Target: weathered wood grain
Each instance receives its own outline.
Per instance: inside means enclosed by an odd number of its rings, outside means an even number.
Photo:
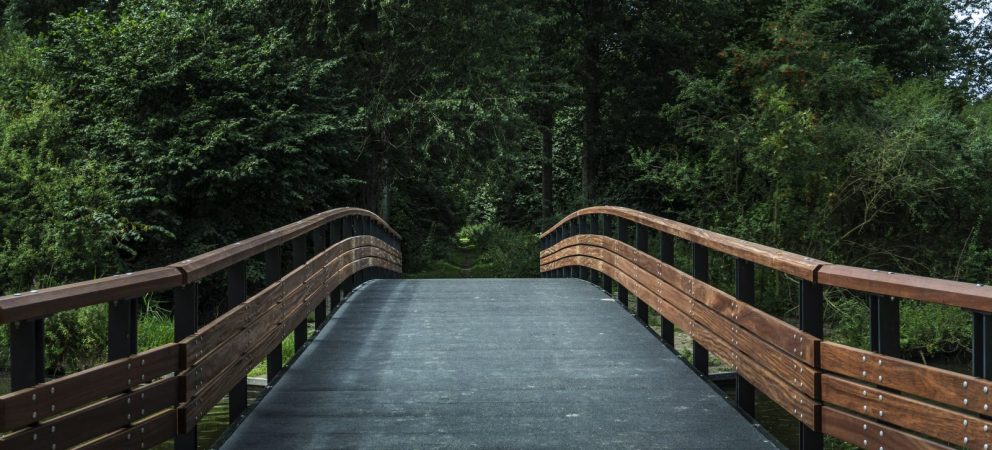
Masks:
[[[992,403],[992,381],[953,372],[835,343],[826,341],[821,344],[821,361],[823,370],[849,377],[853,379],[882,386],[961,409],[968,410],[980,414],[989,414]]]
[[[165,409],[174,408],[177,404],[177,378],[169,377],[138,388],[132,392],[113,397],[43,422],[38,425],[24,429],[0,438],[0,449],[36,449],[43,450],[72,447],[128,425],[142,418]]]
[[[563,224],[579,216],[595,214],[604,214],[622,218],[630,221],[686,240],[729,255],[737,257],[810,281],[814,281],[815,272],[824,263],[815,259],[759,244],[728,236],[628,208],[609,206],[596,206],[582,209],[572,213],[550,228],[541,235],[542,239]]]
[[[905,298],[958,307],[974,311],[992,312],[992,286],[896,273],[839,265],[826,265],[819,271],[818,282],[824,285],[837,287],[901,298]]]
[[[952,410],[871,386],[861,384],[830,374],[823,374],[821,385],[823,403],[835,405],[881,421],[968,449],[983,449],[985,445],[992,445],[992,440],[989,431],[992,431],[992,422],[974,415]]]
[[[887,449],[924,450],[950,450],[951,447],[919,437],[892,427],[828,406],[823,406],[821,410],[822,432],[829,435],[867,450]]]
[[[177,371],[179,366],[178,349],[177,344],[168,344],[129,357],[120,359],[63,377],[10,393],[0,397],[0,430],[7,431],[17,429],[110,396],[116,395],[142,384]]]

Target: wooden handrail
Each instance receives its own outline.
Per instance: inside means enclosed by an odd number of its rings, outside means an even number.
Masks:
[[[132,298],[151,292],[166,291],[192,282],[264,252],[269,249],[286,243],[332,221],[349,216],[361,216],[370,218],[398,241],[402,237],[377,215],[364,209],[347,207],[329,210],[296,222],[167,266],[105,277],[97,279],[0,297],[0,325],[49,315],[62,311],[103,303]]]
[[[581,209],[570,214],[542,234],[541,239],[546,238],[561,226],[578,217],[596,214],[618,217],[717,251],[755,263],[820,285],[960,307],[968,310],[992,313],[992,286],[914,275],[896,273],[836,264],[797,254],[736,238],[628,208],[612,206],[597,206]]]
[[[822,286],[832,286],[867,293],[878,303],[888,296],[913,299],[961,308],[975,313],[975,339],[986,340],[992,309],[992,290],[987,286],[831,264],[733,238],[624,208],[596,207],[574,212],[542,235],[541,272],[546,277],[578,277],[593,282],[601,274],[608,293],[613,282],[619,283],[618,298],[626,309],[627,292],[637,295],[639,319],[647,321],[647,313],[641,314],[642,303],[655,310],[665,321],[682,329],[694,342],[693,360],[697,370],[705,374],[709,361],[696,359],[697,346],[704,356],[711,350],[746,380],[803,423],[810,432],[821,432],[864,448],[948,449],[952,446],[986,450],[992,446],[992,382],[983,378],[991,376],[982,358],[992,358],[989,349],[976,349],[976,369],[985,373],[970,376],[900,359],[898,353],[898,306],[886,310],[872,309],[874,351],[854,348],[822,339]],[[706,247],[804,279],[800,306],[815,311],[809,326],[803,324],[803,311],[798,329],[709,284]],[[675,268],[673,236],[693,242],[693,275]],[[661,231],[663,261],[647,253],[649,240],[645,227]],[[625,241],[631,237],[623,222],[637,224],[636,247]],[[736,285],[753,283],[753,272],[743,277],[738,263]],[[895,346],[883,346],[882,335],[896,339]],[[615,235],[611,231],[618,218],[624,229]],[[610,220],[599,226],[599,214]],[[598,222],[589,223],[589,214]]]
[[[238,390],[248,372],[264,359],[281,368],[281,344],[287,335],[294,334],[297,352],[307,336],[307,317],[313,314],[318,329],[347,293],[363,282],[375,278],[392,278],[403,272],[399,235],[375,214],[356,208],[337,208],[170,266],[0,298],[0,317],[10,324],[12,349],[30,357],[44,351],[43,323],[46,315],[63,310],[139,297],[147,293],[172,289],[175,296],[174,317],[176,342],[140,353],[109,357],[108,362],[73,374],[43,381],[41,358],[12,358],[12,373],[21,374],[20,386],[0,397],[0,450],[66,448],[82,445],[87,448],[147,448],[176,436],[178,448],[195,448],[195,439],[179,440],[195,429],[196,421],[225,395],[230,395],[232,415],[238,399],[242,409],[248,400],[246,390]],[[227,272],[228,310],[198,330],[195,281],[216,272]],[[267,287],[248,298],[245,259],[265,253]],[[126,301],[110,305],[108,336],[110,340],[136,339],[121,326],[137,328],[135,309],[123,317],[112,312]],[[282,245],[293,242],[293,263],[285,272]],[[304,240],[309,232],[313,246]]]

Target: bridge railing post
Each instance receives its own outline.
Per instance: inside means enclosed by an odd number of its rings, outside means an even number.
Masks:
[[[293,270],[306,262],[306,234],[293,239],[291,244],[292,250],[292,264]],[[308,322],[308,318],[304,318],[301,323],[297,325],[294,331],[294,353],[299,351],[303,346],[307,340]]]
[[[588,234],[589,232],[588,215],[582,215],[577,217],[578,225],[578,234]],[[591,278],[590,273],[590,269],[585,266],[579,266],[579,278],[588,282]]]
[[[800,285],[799,320],[800,329],[818,338],[823,338],[823,291],[820,285],[811,281],[803,280]],[[809,428],[804,424],[800,424],[800,449],[805,450],[822,450],[824,441],[822,433]]]
[[[624,243],[628,243],[629,237],[629,225],[626,219],[619,217],[617,219],[617,240],[618,240]],[[625,309],[629,310],[629,294],[627,288],[618,283],[617,286],[617,300]]]
[[[709,283],[709,252],[707,247],[697,243],[692,243],[692,252],[693,277],[704,283]],[[709,375],[709,351],[694,339],[692,345],[693,365],[695,369],[705,376]]]
[[[613,225],[614,219],[613,215],[603,214],[602,217],[603,222],[602,235],[613,238],[613,233],[614,227]],[[612,298],[613,294],[613,279],[603,273],[602,284],[603,290],[607,292]]]
[[[173,306],[174,324],[174,341],[178,342],[196,332],[198,325],[198,302],[197,283],[195,282],[174,289],[173,294],[174,302]],[[195,450],[197,445],[197,431],[195,423],[190,430],[180,430],[174,440],[174,449],[179,450]]]
[[[972,358],[972,373],[974,376],[987,379],[992,378],[992,315],[981,312],[973,312],[973,330],[972,341],[973,345]]]
[[[636,248],[641,251],[647,253],[649,245],[649,232],[647,227],[638,223],[636,226],[635,236]],[[636,304],[636,316],[644,325],[649,326],[649,309],[647,304],[641,299],[637,297]]]
[[[282,275],[282,264],[283,248],[281,245],[270,249],[265,252],[265,284],[270,285],[278,281]],[[267,368],[267,381],[270,386],[279,372],[282,368],[282,345],[281,341],[268,353],[266,360]]]
[[[753,305],[755,301],[755,278],[754,263],[740,258],[735,258],[735,297],[741,301],[747,304]],[[735,394],[738,407],[752,418],[756,417],[755,406],[755,390],[754,386],[738,373],[735,378],[736,382]]]
[[[227,270],[227,308],[230,309],[245,301],[247,297],[247,279],[246,264],[244,260],[231,266]],[[229,392],[229,422],[234,423],[243,413],[247,407],[247,378],[243,376]]]
[[[329,245],[334,245],[342,240],[342,219],[336,219],[329,224]],[[332,290],[330,300],[330,313],[332,316],[339,304],[341,299],[341,287],[337,286]]]
[[[599,235],[601,232],[600,215],[598,214],[587,215],[589,223],[588,233],[592,235]],[[590,268],[590,276],[589,281],[595,285],[600,285],[602,275],[599,271]]]
[[[672,235],[664,232],[659,232],[660,248],[660,252],[659,257],[662,262],[674,267],[674,239]],[[662,316],[661,319],[661,339],[670,346],[674,347],[674,333],[675,327],[673,322]]]
[[[867,294],[870,313],[870,349],[875,352],[892,356],[899,356],[899,331],[900,327],[899,300],[893,297],[871,294]]]
[[[328,247],[327,243],[328,235],[328,225],[322,225],[311,232],[311,237],[313,244],[315,255],[321,253]],[[314,311],[315,323],[315,330],[320,329],[324,324],[327,314],[327,296],[319,302]]]
[[[119,359],[137,353],[138,298],[113,301],[107,304],[108,312],[108,360]]]

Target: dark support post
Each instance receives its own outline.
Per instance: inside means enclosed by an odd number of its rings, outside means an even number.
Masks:
[[[709,283],[709,260],[708,249],[704,246],[697,243],[692,243],[692,250],[693,277],[702,282]],[[693,364],[696,369],[705,376],[709,376],[709,351],[693,339]]]
[[[810,281],[802,280],[800,288],[800,297],[799,320],[800,329],[820,339],[823,335],[823,293],[820,285]],[[822,433],[809,428],[800,423],[800,449],[805,450],[823,450],[823,437]]]
[[[342,219],[337,219],[330,223],[330,232],[329,230],[330,239],[329,244],[333,246],[335,244],[341,241],[343,237],[342,232],[343,232]],[[330,308],[331,314],[336,310],[341,298],[341,286],[339,285],[333,289],[331,293]]]
[[[872,351],[891,356],[899,356],[900,326],[899,300],[888,296],[869,294],[868,299],[870,314],[870,347]]]
[[[137,327],[138,299],[119,300],[108,303],[108,360],[113,360],[125,357],[137,353]]]
[[[44,382],[44,318],[29,320],[19,321],[11,324],[10,354],[11,378],[11,392]]]
[[[593,235],[600,235],[601,233],[600,218],[599,214],[588,215],[588,219],[590,222],[589,233]],[[595,285],[599,285],[601,282],[601,276],[604,276],[594,269],[590,269],[590,282]]]
[[[306,235],[292,239],[292,266],[294,269],[305,263],[306,259]],[[302,322],[297,326],[294,332],[294,352],[298,352],[303,346],[307,338],[307,318],[304,318]]]
[[[629,231],[628,223],[625,219],[618,217],[617,222],[618,228],[617,239],[622,242],[626,243],[629,239],[628,235]],[[629,309],[629,294],[627,289],[619,283],[617,285],[617,299],[625,309]]]
[[[673,236],[667,233],[659,232],[660,242],[660,260],[664,263],[674,267],[674,241]],[[663,341],[669,345],[674,347],[674,323],[663,316],[661,318],[661,337]]]
[[[648,252],[649,240],[649,231],[647,227],[641,224],[637,224],[635,234],[636,248],[644,253]],[[636,302],[636,317],[645,325],[649,325],[649,310],[648,305],[638,298]]]
[[[613,216],[603,214],[603,228],[602,235],[613,238]],[[613,292],[613,281],[610,277],[603,273],[603,290],[606,291],[612,298]]]
[[[980,312],[973,312],[973,337],[972,372],[974,376],[987,379],[992,378],[992,315]]]
[[[324,251],[327,247],[328,226],[324,225],[311,232],[315,255]],[[315,329],[319,329],[325,322],[327,314],[327,298],[319,302],[314,311],[315,317]]]
[[[246,263],[242,261],[231,266],[227,270],[227,300],[228,308],[232,308],[244,302],[247,297],[247,288]],[[247,407],[247,378],[242,377],[229,393],[229,422],[234,423],[241,415]]]
[[[267,286],[278,281],[282,275],[282,246],[278,246],[265,251],[265,283]],[[282,367],[282,344],[281,340],[267,356],[267,381],[271,385],[275,377]]]
[[[198,310],[197,287],[196,283],[192,283],[173,290],[174,301],[173,307],[174,321],[174,340],[178,342],[196,332],[198,324]],[[174,438],[174,450],[195,450],[197,442],[197,432],[195,425],[190,432],[180,433]]]
[[[578,234],[589,234],[589,224],[588,226],[589,219],[589,215],[582,215],[577,218],[578,222]],[[590,270],[587,266],[579,266],[579,278],[583,280],[589,281],[591,279]]]
[[[754,263],[737,257],[735,268],[735,294],[736,298],[745,303],[753,305],[755,300],[755,286]],[[755,407],[755,387],[745,379],[738,373],[736,376],[736,400],[739,408],[753,418],[756,418]]]

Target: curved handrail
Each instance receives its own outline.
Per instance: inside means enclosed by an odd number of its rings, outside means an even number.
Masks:
[[[718,233],[628,208],[612,206],[597,206],[581,209],[570,214],[542,234],[540,238],[545,239],[564,225],[580,217],[601,214],[620,218],[756,264],[826,286],[848,289],[959,307],[970,310],[992,313],[992,286],[914,275],[875,270],[832,263]]]
[[[103,303],[126,299],[149,292],[166,291],[195,281],[229,266],[262,253],[267,250],[286,243],[335,220],[351,216],[367,217],[383,228],[390,237],[400,240],[401,236],[380,217],[371,211],[350,207],[329,210],[284,226],[167,266],[37,290],[0,297],[0,325],[49,315],[62,311]]]
[[[5,319],[14,320],[9,326],[11,334],[13,392],[0,396],[0,449],[91,448],[147,448],[177,436],[177,448],[195,447],[195,422],[224,396],[230,394],[232,417],[248,402],[244,382],[246,375],[263,360],[269,361],[269,382],[275,382],[274,374],[282,367],[281,345],[287,335],[294,335],[294,349],[299,352],[307,338],[309,315],[318,329],[356,286],[374,278],[393,278],[402,273],[402,257],[397,234],[374,213],[354,208],[338,208],[170,266],[6,297]],[[43,325],[46,313],[134,297],[173,288],[175,341],[137,354],[137,301],[111,303],[107,338],[118,345],[119,351],[110,350],[107,363],[50,380],[43,380],[43,359],[36,356],[44,351]],[[221,314],[200,328],[196,315],[198,300],[195,280],[216,272],[227,273],[227,301]],[[266,287],[249,296],[245,259],[265,253]],[[281,245],[292,242],[293,258],[286,274]],[[193,437],[180,446],[178,436]],[[120,315],[121,305],[132,309]],[[123,342],[134,346],[120,351]]]
[[[703,350],[711,351],[808,428],[866,448],[950,449],[949,445],[973,449],[988,449],[992,444],[990,409],[992,402],[992,381],[899,359],[897,347],[882,347],[882,335],[898,340],[898,326],[887,321],[898,318],[898,308],[873,312],[873,340],[880,350],[863,350],[822,339],[822,286],[832,286],[882,296],[920,300],[976,311],[975,334],[982,339],[989,329],[987,312],[992,312],[992,290],[985,286],[832,264],[773,249],[625,208],[595,207],[574,212],[542,235],[541,270],[544,277],[577,277],[594,282],[601,274],[604,287],[612,296],[612,283],[619,284],[617,295],[622,304],[629,292],[638,298],[637,316],[646,322],[648,308],[654,309],[662,318],[663,327],[679,326]],[[744,299],[753,297],[754,271],[738,264],[736,286],[745,292],[740,299],[709,284],[707,251],[695,246],[693,276],[674,267],[673,236],[802,278],[799,328],[759,310]],[[649,236],[645,228],[661,231],[662,245],[661,260],[647,253]],[[626,242],[630,222],[638,225],[636,246]],[[694,347],[694,365],[705,374],[709,365],[704,357],[697,359]],[[624,231],[611,235],[617,220]],[[989,351],[978,351],[979,358],[991,358]],[[610,221],[599,227],[600,214]],[[671,344],[675,340],[663,334],[663,339]]]

